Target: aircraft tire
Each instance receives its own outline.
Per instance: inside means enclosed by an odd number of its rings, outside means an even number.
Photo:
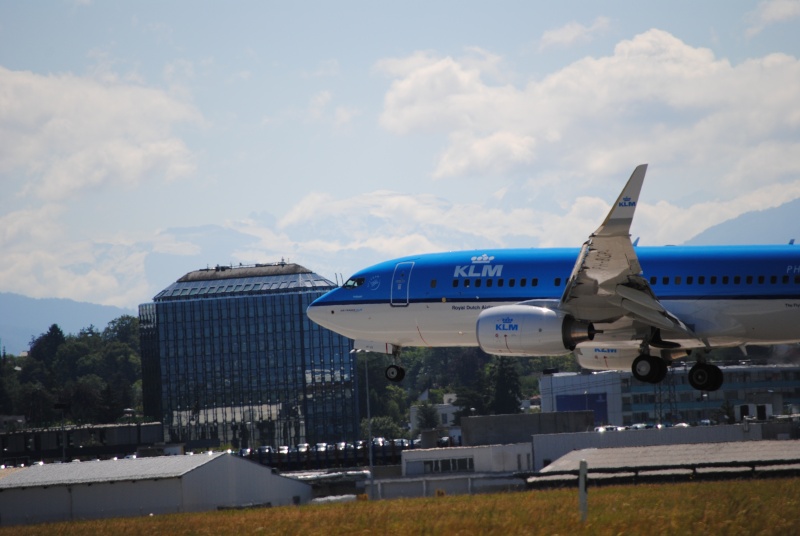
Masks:
[[[721,369],[717,366],[704,363],[697,363],[690,369],[688,378],[690,384],[694,389],[708,391],[716,391],[723,385],[723,375]]]
[[[721,388],[724,380],[723,374],[721,370],[718,366],[712,365],[708,365],[711,373],[712,382],[708,389],[710,391],[715,391]]]
[[[403,380],[405,376],[405,372],[404,368],[396,365],[391,365],[386,368],[385,372],[385,376],[387,380],[394,382],[399,382]]]
[[[666,363],[660,358],[652,356],[646,354],[642,354],[635,359],[632,365],[632,373],[635,378],[640,381],[653,384],[661,382],[665,377],[668,371]]]

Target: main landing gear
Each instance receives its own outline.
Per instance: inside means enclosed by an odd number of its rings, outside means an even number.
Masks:
[[[714,365],[702,362],[697,362],[690,370],[688,376],[689,383],[694,389],[706,391],[716,391],[723,385],[723,374],[720,368]]]
[[[666,377],[668,370],[667,362],[659,357],[652,356],[648,354],[640,354],[634,361],[632,365],[632,373],[635,378],[640,381],[653,384],[660,383]]]
[[[646,354],[641,354],[634,361],[632,365],[632,374],[638,380],[647,383],[655,384],[664,380],[668,371],[668,364],[664,359]],[[720,367],[703,362],[698,362],[689,370],[688,380],[693,389],[704,391],[715,391],[720,389],[723,383],[723,375]]]

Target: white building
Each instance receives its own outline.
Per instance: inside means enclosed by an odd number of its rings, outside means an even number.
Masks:
[[[438,424],[441,429],[447,429],[451,432],[449,434],[457,443],[460,439],[460,428],[454,425],[455,421],[456,413],[461,410],[461,407],[454,405],[457,395],[453,393],[443,394],[443,404],[433,404],[438,416],[437,418]],[[409,411],[410,429],[413,430],[417,429],[419,407],[416,405],[412,405]]]
[[[147,458],[37,465],[0,474],[0,526],[28,524],[80,519],[89,519],[203,511],[235,507],[302,504],[312,500],[312,490],[310,485],[274,474],[269,468],[226,453],[187,456],[167,456]]]

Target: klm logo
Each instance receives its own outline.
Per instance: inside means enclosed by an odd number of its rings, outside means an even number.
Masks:
[[[459,265],[455,266],[454,274],[453,278],[464,277],[501,277],[502,273],[503,265],[492,265],[491,263],[495,257],[484,254],[480,256],[471,257],[472,264],[468,265]]]
[[[635,207],[637,202],[633,201],[630,197],[624,197],[618,206],[621,207]]]
[[[513,322],[513,318],[509,317],[501,318],[501,323],[496,323],[496,331],[513,331],[515,332],[519,330],[519,325]]]

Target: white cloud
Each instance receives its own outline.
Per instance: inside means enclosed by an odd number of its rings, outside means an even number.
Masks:
[[[340,66],[338,60],[334,59],[330,59],[321,62],[315,70],[305,75],[310,78],[321,78],[334,77],[340,75]]]
[[[437,58],[430,53],[417,53],[407,58],[379,61],[378,68],[394,77],[385,99],[381,123],[389,131],[401,135],[430,131],[447,134],[448,143],[431,173],[438,178],[477,176],[505,180],[508,174],[528,175],[531,191],[549,180],[542,174],[578,177],[575,188],[592,186],[599,178],[621,176],[638,163],[649,162],[665,167],[681,166],[690,170],[673,179],[672,195],[691,195],[692,191],[717,192],[730,199],[749,190],[747,172],[758,170],[758,176],[787,181],[792,173],[800,173],[800,153],[791,149],[796,145],[800,123],[800,60],[780,53],[732,64],[706,48],[694,47],[661,30],[650,30],[618,44],[611,55],[585,58],[521,87],[486,83],[481,71],[454,57]]]
[[[438,165],[433,173],[433,177],[437,178],[463,175],[469,172],[491,173],[502,174],[519,164],[528,164],[534,161],[536,141],[533,137],[521,135],[510,132],[495,132],[481,139],[475,139],[470,133],[463,133],[455,134],[450,147],[440,158]]]
[[[45,199],[62,199],[83,190],[110,185],[135,185],[151,177],[171,179],[188,176],[194,169],[193,157],[184,142],[169,132],[174,124],[186,122],[199,122],[201,118],[193,108],[172,98],[162,91],[117,82],[107,83],[68,74],[43,76],[28,72],[12,71],[0,66],[0,175],[16,181],[21,175],[26,178],[23,193]]]
[[[795,180],[788,183],[757,186],[751,191],[728,200],[720,200],[702,201],[683,208],[664,201],[653,203],[644,203],[637,211],[635,226],[648,244],[679,244],[689,240],[704,230],[747,212],[762,210],[776,207],[800,197],[800,180]]]
[[[610,20],[606,17],[597,17],[592,24],[588,27],[577,22],[571,22],[560,28],[548,31],[543,34],[540,40],[539,50],[554,46],[569,46],[579,43],[585,43],[589,42],[598,34],[606,30],[610,25]]]
[[[756,9],[746,17],[751,24],[746,31],[746,37],[754,37],[770,25],[787,21],[800,17],[800,0],[767,0],[759,3]]]

